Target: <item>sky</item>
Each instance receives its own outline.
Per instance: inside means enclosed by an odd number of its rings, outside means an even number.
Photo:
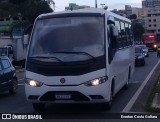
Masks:
[[[124,9],[124,6],[127,5],[131,5],[133,7],[140,7],[141,9],[142,0],[97,0],[98,7],[101,8],[101,5],[99,4],[106,4],[104,5],[108,6],[108,10],[119,9]],[[95,0],[54,0],[55,4],[55,11],[64,11],[66,6],[70,5],[68,4],[71,3],[76,3],[78,5],[87,5],[93,7],[95,6]]]

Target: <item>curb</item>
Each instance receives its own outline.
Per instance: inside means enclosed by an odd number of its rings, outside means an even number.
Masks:
[[[160,109],[160,100],[159,102],[160,97],[160,93],[155,93],[155,95],[152,103],[151,108],[156,109]]]
[[[154,86],[155,88],[155,84],[156,82],[158,77],[159,77],[160,72],[159,68],[160,70],[160,59],[157,64],[156,63],[155,68],[151,75],[151,76],[148,80],[146,84],[136,100],[135,101],[129,112],[139,112],[152,113],[156,113],[151,111],[149,111],[151,110],[145,107],[150,106],[151,109],[152,102],[153,104],[153,98],[152,101],[151,100],[152,97],[149,96],[152,94],[153,90]],[[151,102],[149,102],[150,100]]]
[[[122,113],[126,113],[130,112],[132,108],[136,102],[136,101],[142,92],[144,88],[154,73],[154,72],[160,63],[160,59],[155,66],[153,68],[147,77],[138,89],[134,95],[130,100],[123,110],[122,109]]]

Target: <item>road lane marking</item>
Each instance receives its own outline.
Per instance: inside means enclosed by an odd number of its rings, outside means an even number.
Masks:
[[[18,81],[21,81],[25,79],[23,77],[22,79],[18,79]]]
[[[137,99],[140,94],[147,83],[152,75],[157,66],[159,65],[160,61],[160,59],[158,62],[151,71],[147,77],[141,85],[134,95],[130,100],[128,103],[122,111],[122,113],[126,113],[130,112],[130,110]]]
[[[141,81],[134,81],[130,82],[130,84],[135,84],[143,82]]]
[[[18,84],[18,86],[24,86],[24,84]]]

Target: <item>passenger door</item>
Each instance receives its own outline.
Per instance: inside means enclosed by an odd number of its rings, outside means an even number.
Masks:
[[[108,56],[110,67],[111,76],[114,77],[114,94],[119,91],[124,80],[124,64],[122,54],[122,50],[118,50],[118,49],[117,45],[118,47],[117,41],[119,38],[119,34],[116,37],[114,34],[114,27],[116,27],[116,25],[119,33],[119,31],[120,26],[118,25],[117,24],[115,20],[113,21],[114,20],[110,17],[108,20],[108,45],[109,43],[108,52]],[[118,23],[119,25],[119,22]]]

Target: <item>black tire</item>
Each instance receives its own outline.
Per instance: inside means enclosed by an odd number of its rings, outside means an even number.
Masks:
[[[40,111],[44,110],[45,106],[45,103],[32,103],[33,107],[36,111]]]
[[[149,57],[149,54],[147,54],[146,57]]]
[[[142,66],[145,66],[145,59],[142,64]]]
[[[104,102],[106,103],[101,103],[101,109],[104,110],[110,110],[111,108],[111,104],[108,102]]]
[[[110,100],[108,102],[102,103],[102,109],[105,109],[106,111],[106,109],[109,110],[110,110],[112,105],[113,95],[114,83],[112,81],[112,85],[110,95]]]
[[[16,78],[12,80],[12,86],[10,90],[9,88],[9,93],[12,94],[16,94],[17,92],[18,86],[18,82]]]
[[[131,72],[130,67],[129,69],[128,78],[126,83],[123,87],[123,90],[127,90],[128,88],[128,86],[130,78]]]
[[[123,90],[127,90],[128,89],[129,79],[123,87]]]
[[[104,108],[107,108],[105,109],[110,110],[112,105],[113,95],[113,91],[111,89],[110,98],[109,102],[104,103]]]

